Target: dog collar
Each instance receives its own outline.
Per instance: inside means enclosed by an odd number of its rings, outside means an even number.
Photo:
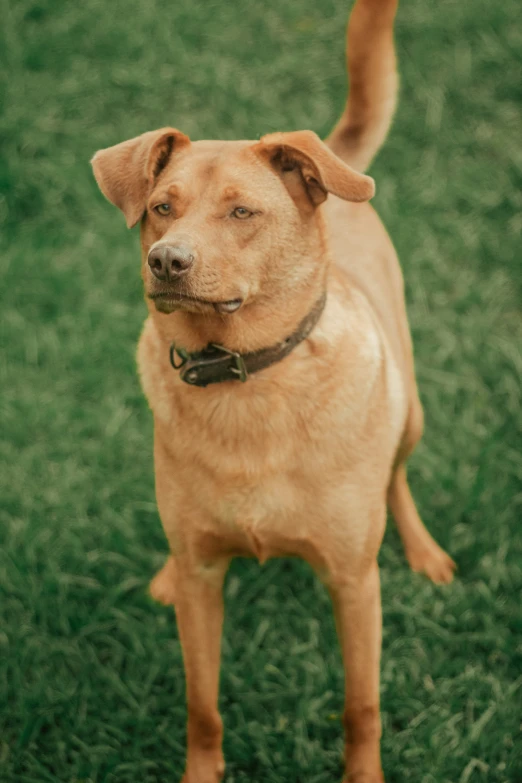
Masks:
[[[291,335],[276,345],[256,351],[242,354],[212,342],[201,351],[190,353],[172,342],[170,349],[170,361],[173,368],[179,372],[181,380],[193,386],[205,387],[210,384],[231,381],[246,382],[249,375],[266,368],[282,360],[300,343],[309,335],[317,323],[325,307],[326,291]]]

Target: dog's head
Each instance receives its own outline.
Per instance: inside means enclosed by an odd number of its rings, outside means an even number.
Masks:
[[[243,306],[261,300],[283,300],[289,291],[295,296],[320,274],[326,263],[321,247],[321,222],[318,207],[330,193],[347,200],[356,202],[369,200],[374,194],[374,180],[353,170],[333,154],[312,131],[267,134],[258,142],[192,141],[177,129],[163,128],[97,152],[92,161],[95,177],[104,195],[123,212],[129,228],[141,221],[145,291],[160,312],[167,313],[177,310],[199,313],[232,314]]]

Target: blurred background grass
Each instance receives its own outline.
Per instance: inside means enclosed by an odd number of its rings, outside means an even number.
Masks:
[[[155,127],[174,125],[196,138],[254,138],[267,131],[311,128],[325,135],[339,114],[345,98],[344,29],[348,8],[344,0],[238,3],[163,0],[63,3],[52,0],[1,0],[0,210],[1,334],[0,609],[0,780],[6,783],[148,783],[178,780],[183,764],[185,706],[181,655],[172,613],[148,600],[145,586],[167,551],[153,495],[151,419],[140,392],[134,366],[135,346],[145,312],[141,289],[137,233],[126,233],[122,216],[102,199],[87,165],[93,151]],[[450,588],[438,588],[407,570],[395,530],[389,530],[381,554],[384,624],[382,673],[383,761],[388,783],[522,783],[522,544],[520,532],[522,493],[520,249],[522,222],[521,74],[522,30],[519,0],[441,0],[435,5],[404,0],[396,28],[403,90],[393,131],[371,172],[377,181],[376,205],[396,243],[404,267],[421,394],[427,413],[427,433],[411,463],[412,486],[426,524],[460,564],[457,580]],[[227,782],[328,783],[341,777],[342,671],[327,594],[302,562],[272,561],[264,567],[238,560],[227,581],[221,705],[226,723]]]

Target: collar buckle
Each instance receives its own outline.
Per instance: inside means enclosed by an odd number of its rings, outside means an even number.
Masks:
[[[218,381],[237,380],[245,383],[249,375],[242,355],[238,352],[232,351],[218,344],[211,343],[202,351],[197,354],[191,354],[180,348],[173,343],[170,348],[170,360],[173,367],[179,371],[181,380],[191,385],[204,387]]]
[[[235,366],[230,366],[230,371],[237,375],[238,379],[242,382],[246,382],[248,378],[248,374],[244,360],[242,356],[239,352],[232,351],[218,344],[212,343],[211,347],[223,352],[227,355],[234,358],[234,362]]]
[[[282,360],[301,342],[307,338],[317,323],[324,309],[326,298],[326,290],[309,313],[304,318],[292,335],[276,345],[243,354],[229,349],[217,343],[210,343],[203,350],[191,353],[173,343],[170,347],[170,363],[179,374],[181,380],[189,385],[203,387],[216,383],[234,381],[246,382],[249,376]]]

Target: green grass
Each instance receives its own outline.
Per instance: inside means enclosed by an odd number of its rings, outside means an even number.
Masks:
[[[181,654],[172,613],[146,598],[147,582],[163,561],[166,545],[155,506],[151,460],[152,422],[135,377],[134,350],[144,316],[137,237],[98,192],[87,161],[96,149],[170,123],[197,138],[253,138],[264,132],[308,127],[325,134],[341,111],[345,88],[343,33],[347,11],[345,0],[233,3],[197,0],[58,3],[51,0],[0,0],[1,30],[0,297],[1,301],[0,562],[0,780],[4,783],[176,783],[183,769],[185,708]],[[376,204],[396,243],[404,267],[421,394],[427,413],[427,434],[410,463],[411,484],[426,524],[459,563],[458,579],[450,588],[439,588],[407,570],[396,532],[390,528],[381,553],[384,629],[382,671],[383,761],[388,783],[520,783],[522,779],[522,550],[521,303],[520,236],[522,225],[521,67],[522,35],[518,0],[441,0],[437,3],[404,1],[396,27],[403,88],[394,128],[371,172],[377,180]],[[341,779],[342,671],[327,594],[302,562],[235,562],[227,582],[221,704],[226,725],[227,783],[327,783]]]

